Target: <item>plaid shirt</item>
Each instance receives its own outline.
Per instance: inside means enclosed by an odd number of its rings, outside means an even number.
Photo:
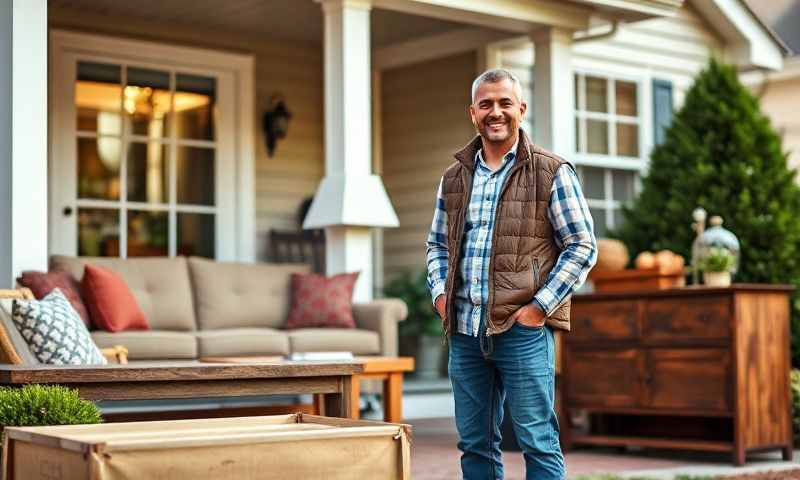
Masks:
[[[488,268],[492,250],[492,239],[498,196],[507,175],[515,161],[516,145],[504,156],[502,166],[493,172],[483,160],[481,150],[477,154],[471,196],[465,224],[463,255],[459,262],[460,281],[454,294],[458,333],[476,336],[488,301]],[[553,228],[555,241],[562,252],[544,284],[531,300],[547,315],[552,314],[567,296],[582,285],[596,260],[597,249],[592,219],[575,172],[570,166],[563,165],[557,171],[553,181],[548,212],[548,218]],[[447,233],[447,216],[440,182],[432,225],[427,242],[427,260],[428,284],[433,300],[445,292],[445,284],[448,266]]]

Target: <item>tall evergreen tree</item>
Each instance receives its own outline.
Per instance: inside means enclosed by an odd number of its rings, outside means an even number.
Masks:
[[[611,235],[622,240],[633,254],[646,250],[670,249],[689,259],[694,233],[690,227],[692,210],[701,205],[711,215],[722,215],[725,226],[739,237],[741,245],[740,269],[734,281],[750,282],[790,283],[800,287],[800,188],[795,181],[795,171],[787,165],[788,153],[783,152],[780,138],[760,110],[757,98],[739,82],[735,69],[713,59],[699,75],[686,95],[683,107],[675,115],[664,142],[652,151],[649,173],[643,178],[641,195],[623,211],[625,223]],[[793,303],[792,338],[793,363],[800,366],[800,302],[795,294]]]

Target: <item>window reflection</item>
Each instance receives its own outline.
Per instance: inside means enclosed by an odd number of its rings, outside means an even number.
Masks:
[[[216,80],[212,78],[193,75],[179,74],[176,77],[175,109],[176,123],[176,133],[179,138],[214,141],[215,137],[215,121],[214,116],[216,104]]]
[[[75,89],[76,123],[78,130],[110,135],[121,135],[121,128],[120,110],[122,97],[121,78],[121,70],[119,66],[87,62],[79,62],[77,66],[77,78]]]
[[[162,138],[168,134],[167,125],[167,118],[171,105],[170,82],[169,73],[160,71],[130,67],[127,72],[127,84],[124,90],[124,100],[123,104],[130,127],[129,132],[133,135],[139,135],[151,138]]]

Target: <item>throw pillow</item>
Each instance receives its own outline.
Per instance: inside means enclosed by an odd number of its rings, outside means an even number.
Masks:
[[[109,269],[87,264],[85,267],[82,282],[82,289],[84,299],[95,327],[110,332],[116,332],[128,330],[149,330],[149,326],[136,300],[122,277]]]
[[[43,300],[15,300],[12,307],[12,320],[34,356],[43,364],[66,365],[83,365],[106,364],[107,362],[93,341],[87,328],[66,297],[58,288],[54,288]]]
[[[80,284],[72,275],[66,272],[50,272],[24,271],[17,281],[19,285],[29,288],[33,293],[36,299],[40,300],[46,297],[53,289],[58,288],[67,299],[75,310],[80,316],[83,322],[88,328],[91,324],[89,314],[80,293]]]
[[[349,328],[355,328],[355,322],[352,312],[352,298],[354,288],[359,272],[334,275],[330,278],[317,274],[292,274],[290,282],[291,286],[291,306],[286,325],[287,329],[322,327]]]

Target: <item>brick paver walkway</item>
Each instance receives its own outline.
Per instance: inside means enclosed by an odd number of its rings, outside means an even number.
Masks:
[[[565,457],[569,477],[592,473],[645,473],[649,476],[671,478],[677,473],[693,470],[697,468],[706,469],[711,467],[712,471],[702,471],[703,474],[726,473],[733,469],[727,455],[647,450],[640,452],[622,452],[612,449],[592,449],[569,452]],[[416,480],[456,480],[460,478],[459,458],[461,453],[456,448],[457,438],[452,417],[451,418],[421,419],[409,421],[413,426],[412,463],[412,477]],[[506,452],[503,456],[505,471],[505,480],[524,480],[524,461],[520,452]],[[770,469],[765,460],[749,459],[747,469],[757,468],[761,465],[763,470]],[[657,471],[664,471],[660,476]]]

